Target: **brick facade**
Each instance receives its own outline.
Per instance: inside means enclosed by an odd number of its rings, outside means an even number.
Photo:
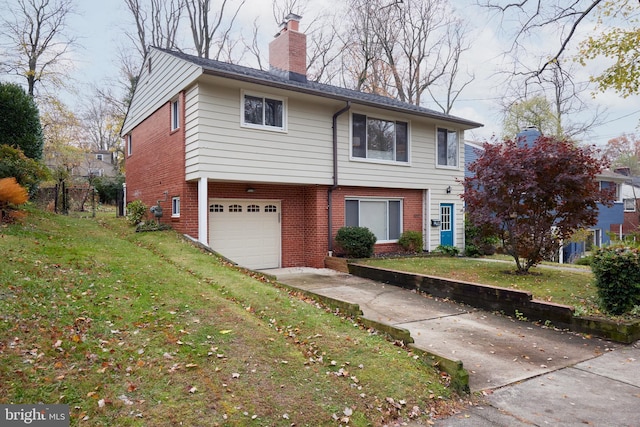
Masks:
[[[176,231],[198,237],[198,199],[197,182],[185,182],[184,133],[182,128],[170,133],[170,108],[168,103],[132,131],[132,155],[126,158],[127,174],[127,203],[140,198],[147,206],[155,205],[159,199],[164,211],[161,222],[171,224]],[[275,185],[219,182],[209,181],[208,186],[208,198],[252,199],[259,200],[280,200],[282,205],[281,233],[282,267],[324,267],[324,259],[328,252],[328,186]],[[413,190],[349,187],[339,187],[332,191],[332,237],[345,223],[345,197],[382,197],[403,199],[403,218],[404,230],[422,231],[422,190]],[[179,196],[181,200],[180,218],[171,218],[171,197]],[[376,244],[376,253],[397,252],[398,246],[394,243]],[[246,193],[249,186],[254,189],[253,193]]]
[[[131,132],[131,154],[125,158],[127,193],[126,203],[139,199],[149,207],[156,205],[160,200],[160,205],[163,209],[163,215],[160,222],[169,223],[179,232],[197,236],[197,185],[185,181],[184,93],[180,93],[178,98],[180,109],[180,127],[171,132],[171,110],[169,101],[151,115]],[[171,203],[173,197],[180,197],[181,213],[180,218],[171,218]],[[152,218],[151,212],[148,217]]]
[[[209,182],[208,191],[208,198],[250,199],[261,200],[280,200],[282,204],[281,243],[282,251],[282,267],[324,267],[324,259],[328,252],[328,186],[252,185],[253,193],[247,194],[248,183],[225,183]],[[423,204],[422,191],[416,190],[345,187],[340,187],[332,192],[333,205],[332,216],[332,234],[334,238],[338,229],[345,225],[345,197],[370,197],[403,198],[403,230],[422,231]],[[377,244],[375,250],[377,254],[397,252],[399,248],[396,243]]]

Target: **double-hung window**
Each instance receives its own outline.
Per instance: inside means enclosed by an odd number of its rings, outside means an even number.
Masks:
[[[603,191],[607,191],[613,193],[614,199],[616,201],[620,201],[620,187],[616,182],[608,181],[601,181],[599,182],[600,186],[600,190]]]
[[[286,131],[286,100],[281,98],[256,94],[243,93],[242,100],[242,126],[273,130]]]
[[[409,146],[408,135],[408,123],[406,122],[381,119],[359,114],[352,114],[352,157],[408,163],[408,150]]]
[[[179,105],[179,101],[176,99],[171,101],[171,131],[177,130],[180,126],[180,122],[179,118],[180,114]]]
[[[458,167],[458,136],[457,131],[441,128],[437,128],[437,162],[438,166]]]
[[[375,234],[378,243],[382,242],[397,241],[400,236],[402,228],[402,204],[400,199],[345,199],[345,226],[355,226],[366,227]]]
[[[636,208],[636,199],[632,198],[625,198],[624,200],[623,198],[624,208],[624,212],[635,212]]]

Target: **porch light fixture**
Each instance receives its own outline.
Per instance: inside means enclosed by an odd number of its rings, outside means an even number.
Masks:
[[[254,193],[255,191],[255,189],[251,187],[247,188],[246,192],[249,193]]]
[[[451,186],[448,186],[446,189],[446,193],[449,194],[450,194],[452,190]]]

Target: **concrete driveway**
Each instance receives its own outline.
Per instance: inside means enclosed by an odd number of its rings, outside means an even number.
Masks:
[[[636,426],[640,424],[640,349],[543,327],[447,301],[440,300],[397,287],[326,269],[294,269],[266,270],[284,284],[321,295],[359,305],[364,318],[409,330],[417,347],[448,358],[461,360],[468,372],[471,391],[483,391],[486,396],[485,405],[472,407],[462,414],[437,422],[443,426],[508,426],[555,425]]]

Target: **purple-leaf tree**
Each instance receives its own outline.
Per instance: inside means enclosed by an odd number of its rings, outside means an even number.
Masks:
[[[505,251],[515,259],[518,273],[527,274],[530,268],[558,251],[562,240],[568,238],[578,229],[593,226],[597,222],[598,202],[610,207],[614,200],[614,190],[600,190],[597,176],[607,164],[597,158],[594,147],[581,147],[570,141],[547,137],[540,137],[532,144],[519,146],[518,141],[512,140],[484,144],[481,156],[468,167],[474,176],[464,178],[464,197],[468,219],[484,233],[500,236]]]

